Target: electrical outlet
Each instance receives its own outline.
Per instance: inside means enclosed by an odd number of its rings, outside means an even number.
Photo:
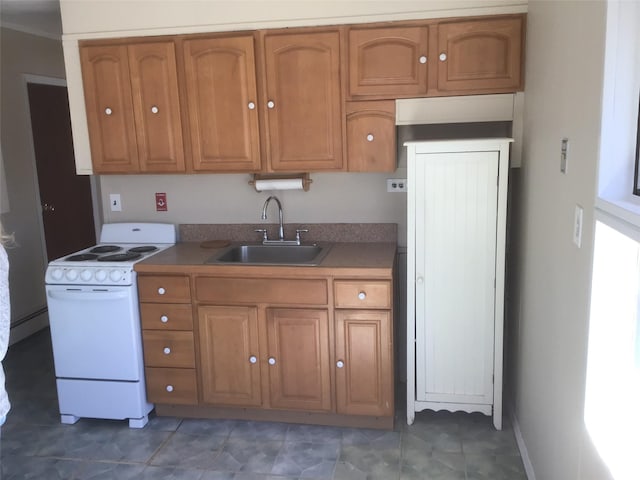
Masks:
[[[407,179],[387,179],[387,192],[407,192]]]
[[[116,212],[122,211],[121,197],[120,194],[110,194],[110,207],[111,211]]]
[[[561,173],[565,174],[567,173],[568,161],[568,138],[563,138],[561,141],[560,167]]]

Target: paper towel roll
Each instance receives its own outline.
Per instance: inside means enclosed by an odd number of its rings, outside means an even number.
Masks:
[[[264,179],[255,181],[255,188],[257,191],[272,190],[302,190],[304,187],[302,178],[294,178],[292,179]]]

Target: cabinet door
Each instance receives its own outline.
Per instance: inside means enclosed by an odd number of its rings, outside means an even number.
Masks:
[[[395,101],[376,101],[374,102],[347,102],[347,132],[348,172],[392,172],[396,170],[396,155]]]
[[[294,171],[337,170],[342,168],[342,107],[340,69],[340,40],[339,31],[318,33],[266,35],[264,41],[265,52],[268,149],[270,168],[275,171]]]
[[[85,46],[80,48],[83,82],[91,151],[94,173],[126,173],[137,172],[139,168],[128,59],[127,47],[122,44],[112,46]]]
[[[393,27],[391,28],[352,28],[349,32],[349,91],[351,96],[376,96],[380,98],[395,98],[400,96],[423,95],[427,93],[427,73],[428,27]]]
[[[424,154],[417,155],[410,168],[411,173],[415,167],[415,238],[416,399],[421,401],[481,405],[491,405],[493,397],[496,256],[499,152],[464,152]]]
[[[275,308],[267,310],[268,352],[268,365],[271,407],[278,408],[304,410],[327,411],[331,409],[331,387],[329,369],[329,348],[328,315],[326,310],[302,309],[283,309]]]
[[[343,310],[335,312],[336,330],[336,396],[338,413],[345,414],[385,416],[394,414],[394,394],[393,383],[391,317],[389,311],[351,310]]]
[[[451,93],[489,93],[512,92],[522,89],[522,66],[523,16],[496,19],[487,19],[442,23],[438,25],[438,91]]]
[[[177,76],[174,43],[169,42],[132,44],[127,47],[131,77],[131,85],[136,128],[137,145],[140,171],[148,173],[179,172],[185,170]]]
[[[260,153],[256,80],[253,37],[248,35],[239,37],[185,40],[184,45],[184,60],[188,102],[193,169],[197,171],[230,172],[260,171]]]
[[[202,397],[204,403],[215,404],[257,406],[261,406],[260,371],[257,310],[253,307],[231,307],[206,306],[198,308],[198,332],[200,349],[199,368],[201,377]]]

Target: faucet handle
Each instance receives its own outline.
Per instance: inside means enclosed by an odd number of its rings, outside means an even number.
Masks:
[[[255,229],[255,232],[258,233],[262,233],[262,238],[263,242],[264,242],[268,240],[267,231],[266,229]]]
[[[310,230],[306,229],[296,229],[296,241],[299,246],[301,243],[301,233],[306,233]]]

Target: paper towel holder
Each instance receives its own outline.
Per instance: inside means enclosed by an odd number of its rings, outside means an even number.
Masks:
[[[248,183],[255,188],[258,192],[263,191],[256,188],[256,183],[258,180],[263,181],[267,181],[274,180],[272,181],[299,179],[302,181],[302,186],[304,191],[308,191],[313,180],[310,177],[309,173],[297,173],[299,174],[279,175],[275,175],[253,174],[251,179]],[[267,191],[267,188],[263,189]]]

